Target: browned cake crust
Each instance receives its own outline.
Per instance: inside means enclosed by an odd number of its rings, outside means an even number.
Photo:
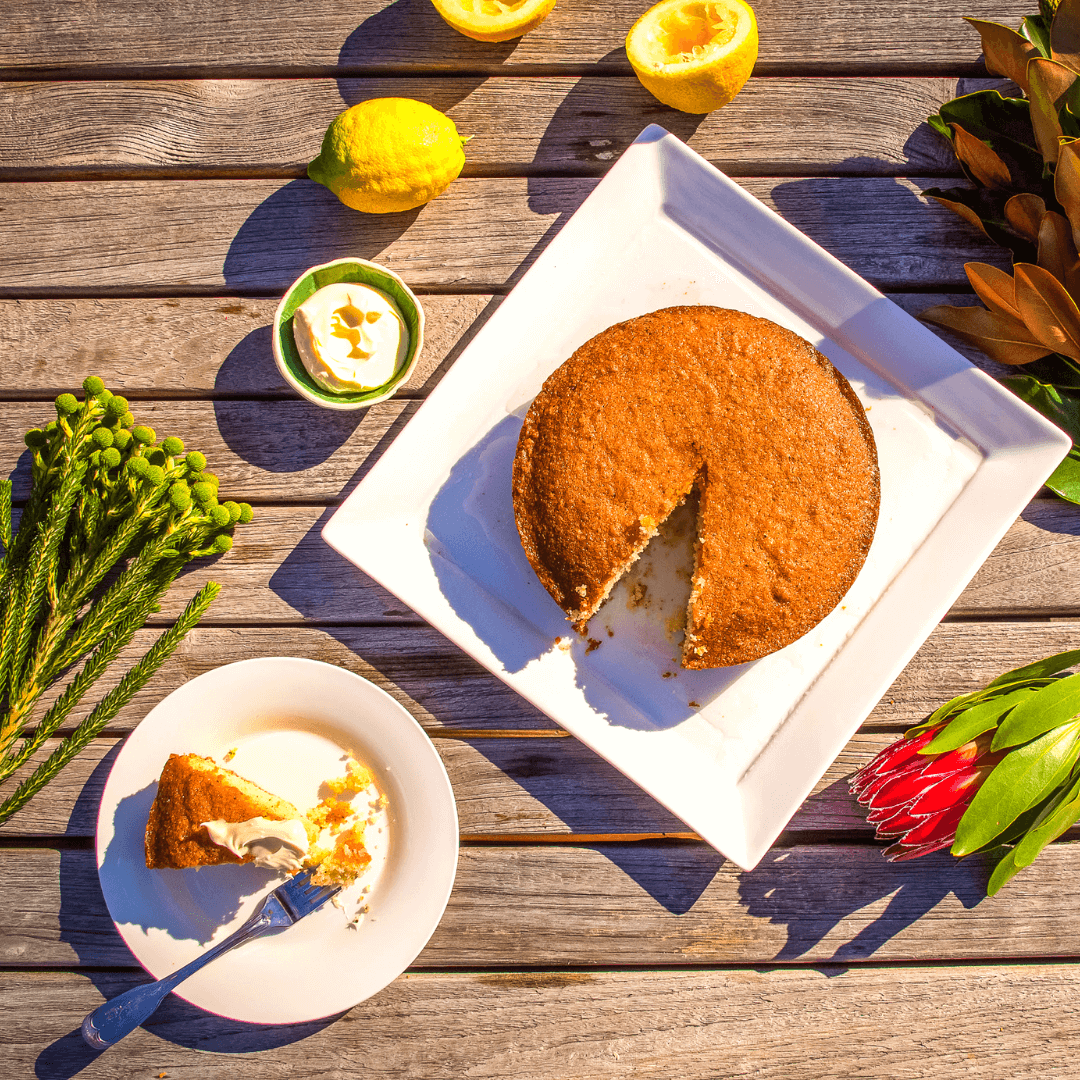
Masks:
[[[177,869],[229,863],[251,862],[251,856],[240,859],[225,848],[213,843],[201,823],[208,821],[242,822],[259,816],[272,820],[285,820],[303,817],[295,806],[234,773],[218,766],[210,759],[193,754],[181,755],[171,754],[163,770],[148,819],[145,837],[146,866],[152,869]]]
[[[514,513],[525,553],[542,583],[580,630],[662,522],[696,484],[699,494],[698,547],[682,666],[704,668],[744,663],[772,653],[801,637],[833,609],[851,585],[866,558],[875,530],[881,494],[875,443],[862,406],[844,377],[806,340],[768,320],[713,306],[668,307],[611,327],[589,340],[549,377],[527,413],[519,439],[513,474]]]

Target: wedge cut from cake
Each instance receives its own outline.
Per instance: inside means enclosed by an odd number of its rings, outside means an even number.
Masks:
[[[808,341],[769,320],[709,305],[666,308],[610,327],[586,342],[547,379],[522,423],[513,470],[514,513],[523,548],[537,576],[580,633],[671,512],[696,488],[699,502],[696,553],[681,661],[684,668],[708,668],[746,663],[779,650],[808,632],[840,602],[864,563],[875,532],[880,500],[880,480],[875,442],[862,405],[846,380]]]
[[[330,793],[306,814],[295,805],[208,758],[195,754],[171,754],[162,771],[145,830],[146,865],[150,869],[187,869],[226,864],[251,863],[290,873],[305,867],[314,869],[313,882],[348,886],[372,861],[364,843],[364,831],[376,805],[385,806],[385,800],[376,792],[371,772],[350,756],[343,776],[325,781]],[[353,801],[363,804],[363,813]]]
[[[145,837],[146,866],[152,869],[175,869],[255,861],[254,853],[238,856],[226,846],[213,841],[205,823],[218,821],[235,824],[261,819],[270,822],[299,822],[306,841],[304,849],[315,840],[317,830],[292,803],[269,792],[232,771],[218,766],[212,759],[193,754],[171,754],[159,779],[157,794],[150,810]]]

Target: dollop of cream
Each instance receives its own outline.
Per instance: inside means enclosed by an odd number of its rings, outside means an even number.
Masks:
[[[241,859],[251,854],[254,864],[276,870],[294,873],[302,869],[302,858],[309,850],[308,836],[302,821],[298,819],[276,820],[257,817],[241,822],[229,822],[218,820],[203,822],[212,842],[227,849]]]
[[[355,391],[377,388],[387,382],[404,362],[409,348],[409,332],[399,308],[383,290],[359,283],[339,282],[321,288],[296,309],[293,320],[294,339],[304,367],[315,381],[332,392]]]

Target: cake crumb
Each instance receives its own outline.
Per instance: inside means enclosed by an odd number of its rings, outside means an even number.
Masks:
[[[700,703],[695,700],[690,700],[688,703],[688,707],[695,708],[701,708]]]
[[[640,606],[646,602],[648,587],[638,580],[631,588],[627,604],[627,609],[634,609]]]
[[[676,677],[676,672],[670,671],[666,671],[662,673],[662,677],[666,679],[670,679],[671,678]]]
[[[559,649],[564,652],[569,652],[571,648],[571,641],[567,638],[560,637],[556,639],[556,644]]]
[[[229,749],[223,757],[223,762],[227,763],[232,761],[238,751],[238,747],[233,747]]]
[[[599,647],[601,643],[598,639],[590,637],[588,640],[588,645],[586,649],[586,655],[594,651]]]
[[[614,636],[614,632],[612,628],[607,626],[606,631],[607,629],[607,634],[609,638],[613,638]]]

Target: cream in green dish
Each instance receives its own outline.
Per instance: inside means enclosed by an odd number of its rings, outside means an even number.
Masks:
[[[343,259],[310,269],[288,289],[275,315],[273,350],[279,370],[296,391],[309,400],[332,409],[359,409],[388,397],[407,379],[419,356],[423,335],[423,312],[414,294],[397,275],[377,264],[359,259]]]

